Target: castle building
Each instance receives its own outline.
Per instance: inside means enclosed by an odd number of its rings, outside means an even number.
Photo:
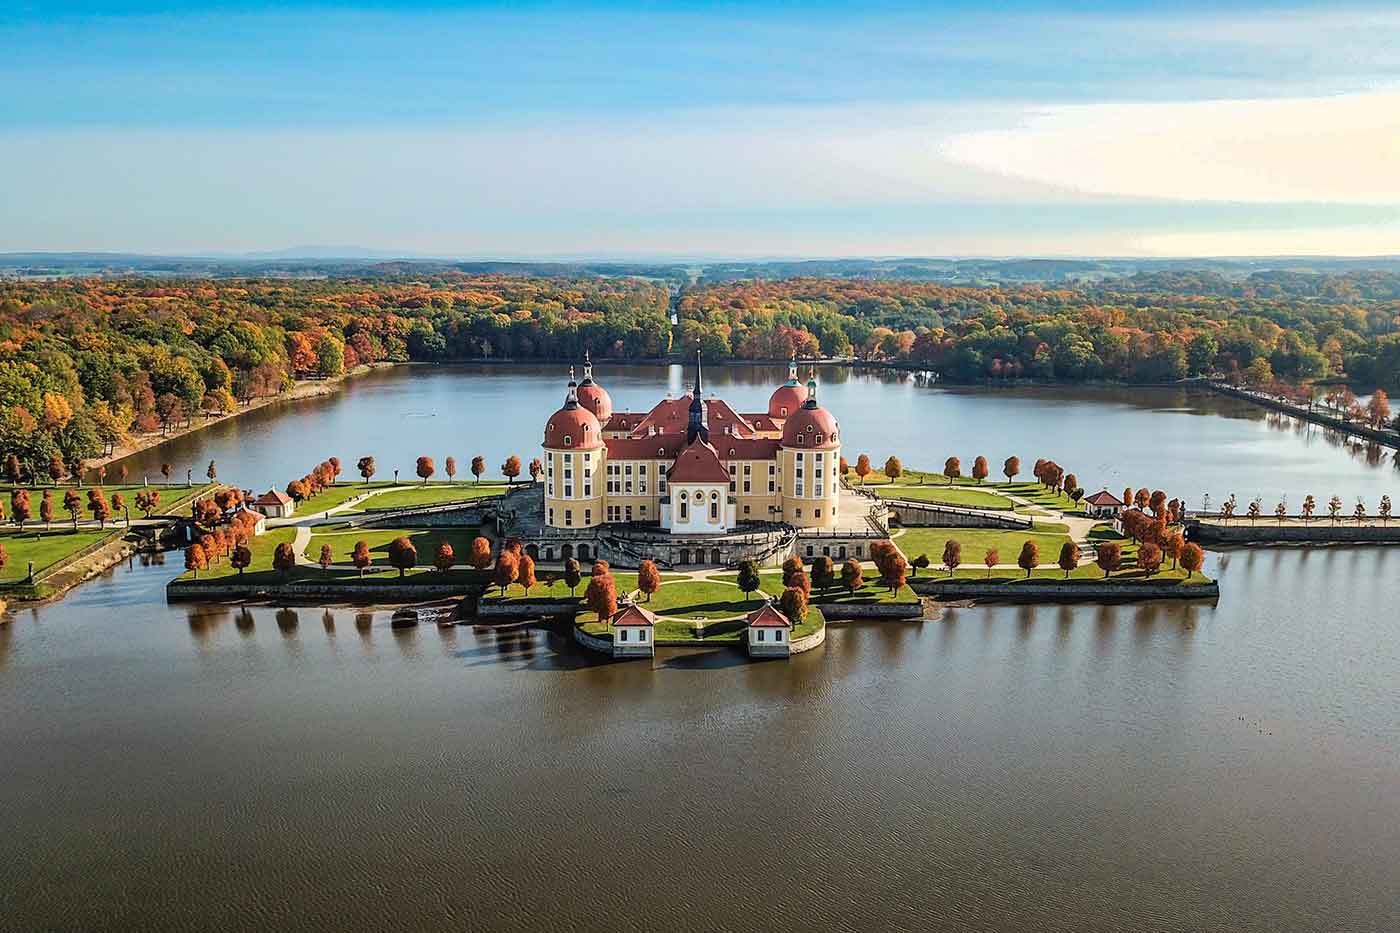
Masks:
[[[840,494],[840,431],[836,418],[819,404],[815,370],[804,387],[799,381],[795,361],[789,365],[789,379],[772,393],[765,413],[739,413],[720,398],[705,398],[701,363],[698,352],[693,388],[681,398],[661,400],[645,413],[615,412],[609,393],[594,379],[591,359],[585,357],[582,382],[570,380],[564,405],[550,416],[544,428],[544,526],[554,529],[587,529],[622,523],[651,525],[677,536],[727,535],[752,522],[778,523],[796,529],[828,529],[838,526]]]

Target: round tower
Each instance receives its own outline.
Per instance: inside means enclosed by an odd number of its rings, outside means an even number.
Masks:
[[[837,523],[839,502],[840,431],[836,418],[817,402],[817,383],[814,369],[807,384],[806,400],[784,421],[779,453],[782,520],[797,527],[832,527]]]
[[[577,390],[571,379],[564,405],[549,418],[545,427],[543,441],[545,473],[544,519],[547,526],[558,528],[587,528],[602,524],[605,518],[606,452],[600,421],[594,413],[580,404]]]
[[[798,379],[797,366],[795,356],[790,360],[788,380],[773,392],[768,403],[768,415],[772,418],[780,421],[790,417],[807,401],[807,395]]]

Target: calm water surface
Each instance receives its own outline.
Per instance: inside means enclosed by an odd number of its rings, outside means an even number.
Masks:
[[[784,662],[750,664],[726,653],[663,653],[655,662],[597,663],[547,631],[493,634],[467,628],[391,631],[387,613],[344,609],[165,605],[161,587],[180,567],[132,562],[49,607],[20,611],[0,635],[0,929],[574,929],[1395,930],[1400,900],[1400,555],[1383,549],[1237,550],[1211,556],[1223,589],[1219,605],[958,608],[937,624],[835,626],[824,649]],[[1367,495],[1394,487],[1394,467],[1211,399],[1103,393],[983,395],[856,377],[822,386],[853,444],[920,464],[954,454],[1053,456],[1112,486],[1178,475],[1183,490]],[[559,381],[546,374],[481,368],[366,379],[342,397],[259,414],[179,442],[167,456],[219,461],[221,475],[265,486],[332,453],[410,463],[424,437],[439,455],[528,453]],[[725,396],[757,405],[773,375],[738,369],[713,373]],[[619,405],[656,396],[668,374],[657,368],[608,379]]]

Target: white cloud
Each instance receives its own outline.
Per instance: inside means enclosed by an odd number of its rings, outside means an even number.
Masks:
[[[940,150],[950,160],[1012,178],[1033,181],[1087,194],[1206,201],[1290,203],[1398,204],[1400,193],[1400,91],[1317,98],[1083,105],[1038,109],[1015,128],[957,133]]]

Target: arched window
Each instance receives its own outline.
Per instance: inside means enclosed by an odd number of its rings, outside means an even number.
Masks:
[[[564,447],[572,447],[572,439],[571,435],[564,435]]]

